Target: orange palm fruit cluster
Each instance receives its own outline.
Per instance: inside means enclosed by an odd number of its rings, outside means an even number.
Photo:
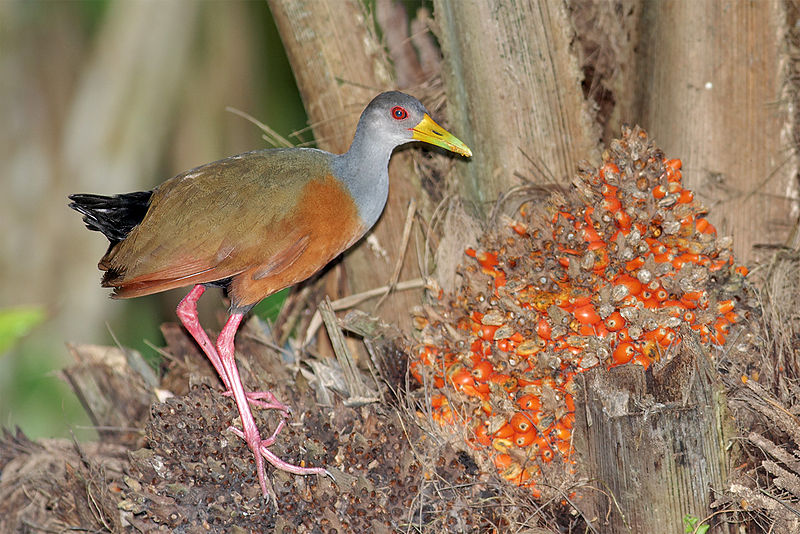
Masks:
[[[439,423],[467,425],[470,445],[489,457],[503,478],[538,492],[536,481],[544,467],[556,459],[568,469],[574,463],[575,375],[596,366],[642,365],[646,370],[654,361],[667,357],[681,340],[681,328],[688,325],[706,345],[723,345],[743,313],[739,302],[748,270],[734,265],[730,238],[719,238],[695,195],[682,187],[681,161],[665,158],[640,128],[626,129],[604,154],[601,168],[580,170],[568,193],[554,194],[548,203],[522,205],[517,218],[483,237],[479,248],[465,250],[469,260],[461,267],[462,284],[452,295],[441,295],[418,322],[420,342],[409,365],[413,377],[437,390],[432,397],[432,412]]]

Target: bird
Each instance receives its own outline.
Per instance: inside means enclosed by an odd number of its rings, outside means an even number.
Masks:
[[[100,285],[113,289],[112,298],[134,298],[181,287],[193,287],[177,306],[176,315],[214,367],[229,395],[234,398],[243,429],[229,429],[245,441],[254,454],[258,480],[264,497],[268,497],[264,459],[278,469],[299,475],[329,474],[325,468],[299,466],[284,461],[269,449],[289,416],[289,408],[269,392],[245,392],[235,360],[235,335],[245,315],[265,297],[309,278],[359,240],[375,225],[385,207],[389,190],[388,163],[395,148],[415,141],[431,144],[469,159],[473,153],[464,143],[436,123],[419,99],[396,90],[378,94],[362,112],[349,150],[340,155],[313,148],[299,147],[255,150],[209,163],[176,175],[152,190],[115,195],[71,194],[69,207],[80,213],[87,228],[104,234],[110,244],[97,266],[104,273]],[[222,287],[230,300],[229,316],[214,344],[199,322],[196,304],[208,287]],[[251,406],[279,410],[283,416],[270,437],[263,439],[251,412]]]

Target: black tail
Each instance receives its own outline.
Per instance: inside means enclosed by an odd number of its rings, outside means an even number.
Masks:
[[[132,229],[142,221],[148,209],[152,191],[145,191],[109,196],[89,194],[74,194],[68,197],[72,201],[68,206],[83,215],[83,221],[89,229],[103,233],[108,238],[111,247],[125,239]]]

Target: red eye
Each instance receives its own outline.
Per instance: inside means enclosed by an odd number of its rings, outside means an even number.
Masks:
[[[391,112],[394,119],[398,120],[402,120],[407,119],[408,115],[407,111],[403,108],[399,106],[396,106],[392,108]]]

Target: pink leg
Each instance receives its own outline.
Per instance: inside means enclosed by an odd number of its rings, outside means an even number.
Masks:
[[[262,491],[265,497],[267,496],[266,479],[263,460],[267,459],[272,465],[279,469],[296,474],[306,475],[311,474],[329,474],[324,468],[305,468],[285,462],[266,448],[275,441],[277,431],[268,439],[262,440],[252,415],[237,368],[235,360],[234,336],[243,318],[243,313],[232,313],[222,330],[217,340],[217,349],[224,370],[230,380],[231,390],[237,405],[242,422],[243,432],[233,429],[236,434],[244,438],[255,455],[257,473]]]
[[[231,396],[231,382],[227,374],[216,349],[208,336],[200,324],[197,313],[197,303],[205,290],[205,286],[196,284],[187,295],[179,304],[176,311],[178,317],[183,325],[198,344],[211,362],[224,384],[226,389],[225,396]],[[265,409],[276,409],[282,412],[285,417],[289,417],[289,407],[279,402],[271,392],[247,392],[246,396],[254,406]]]
[[[205,286],[201,285],[195,285],[179,304],[176,311],[178,317],[185,328],[195,340],[206,355],[225,385],[226,390],[230,390],[230,381],[227,376],[219,356],[212,342],[200,324],[197,312],[197,303],[199,299],[205,291]]]

